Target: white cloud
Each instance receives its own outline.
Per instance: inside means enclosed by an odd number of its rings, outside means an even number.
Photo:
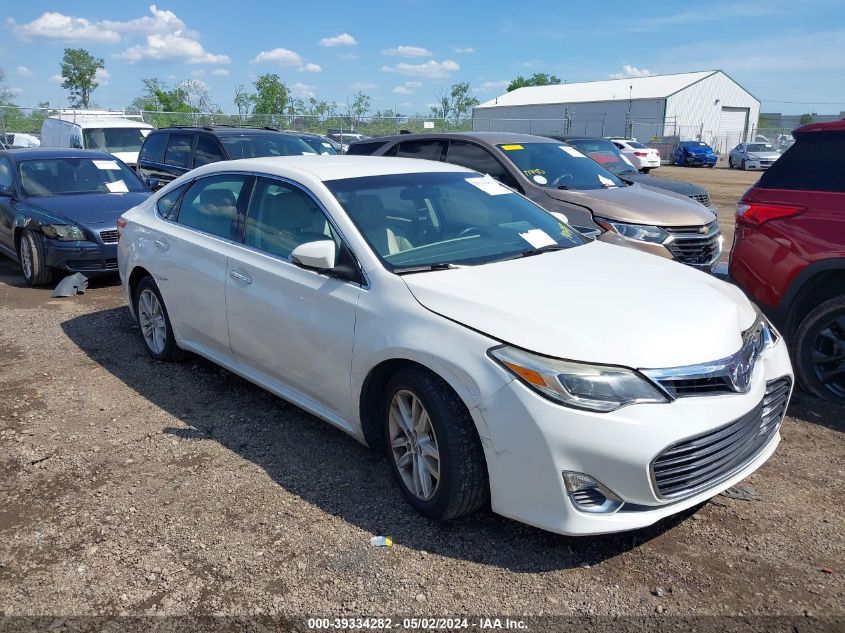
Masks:
[[[181,62],[191,64],[228,64],[232,60],[226,55],[207,52],[197,39],[188,32],[176,31],[171,33],[154,33],[146,36],[144,44],[135,45],[116,55],[116,57],[127,61],[131,64],[145,61],[158,62]]]
[[[476,92],[484,92],[499,91],[504,89],[510,84],[510,80],[503,80],[501,81],[488,81],[481,84],[477,87],[475,89]]]
[[[282,66],[301,66],[303,61],[300,55],[290,50],[282,48],[278,48],[268,51],[262,51],[250,62],[254,64],[259,63],[272,62]]]
[[[28,67],[21,65],[16,68],[16,72],[18,76],[24,77],[28,77],[32,75],[32,71]]]
[[[414,46],[402,45],[395,48],[386,49],[382,51],[382,54],[386,56],[397,56],[405,58],[428,57],[432,55],[431,51],[425,48]]]
[[[357,45],[356,39],[348,33],[344,33],[331,37],[324,37],[319,42],[320,45],[326,47],[349,46]]]
[[[349,85],[348,88],[354,91],[364,91],[371,90],[378,87],[378,85],[374,83],[364,82],[356,82]]]
[[[18,38],[26,41],[39,39],[69,42],[96,42],[115,43],[120,40],[120,35],[115,31],[104,27],[87,19],[65,15],[57,12],[46,12],[28,24],[16,25],[13,20],[7,21]]]
[[[633,66],[629,64],[623,64],[623,72],[619,73],[611,73],[609,76],[610,79],[635,78],[652,76],[654,74],[650,70]]]
[[[464,48],[454,48],[453,51],[458,54],[472,54],[476,51],[471,47],[466,47]]]
[[[185,33],[189,33],[195,40],[199,36],[194,32],[189,32],[185,23],[170,10],[159,10],[156,5],[150,5],[149,10],[151,15],[127,21],[115,21],[105,20],[100,23],[101,27],[118,32],[151,34],[152,33],[166,33],[179,31]]]
[[[64,77],[60,74],[54,74],[49,77],[49,81],[60,84],[64,82]]]
[[[95,79],[101,87],[109,86],[111,75],[107,70],[103,68],[99,68],[95,73]]]
[[[408,81],[401,85],[395,87],[392,92],[396,94],[412,94],[415,89],[422,87],[423,83],[416,81]]]
[[[322,67],[320,65],[313,63],[307,63],[299,69],[302,71],[310,72],[314,73],[318,73],[322,71]]]
[[[315,97],[315,92],[316,88],[314,86],[302,83],[297,82],[292,85],[292,95],[299,97],[310,98]]]
[[[441,62],[433,60],[424,63],[418,64],[399,63],[394,66],[382,66],[381,71],[428,78],[441,78],[448,77],[452,72],[456,72],[460,70],[460,65],[451,60],[445,60]]]
[[[229,76],[230,72],[228,69],[223,68],[219,68],[212,71],[211,74],[215,76]]]

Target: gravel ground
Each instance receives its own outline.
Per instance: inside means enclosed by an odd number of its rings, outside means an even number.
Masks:
[[[0,564],[0,615],[282,615],[301,619],[308,615],[570,615],[582,616],[775,615],[796,617],[809,626],[818,618],[845,617],[845,546],[842,529],[845,410],[797,393],[782,428],[784,440],[771,460],[743,484],[757,491],[753,501],[719,496],[704,505],[639,532],[590,538],[559,537],[485,512],[445,525],[431,523],[412,512],[393,483],[385,460],[328,425],[198,357],[181,364],[157,364],[146,355],[115,280],[95,283],[83,297],[50,300],[49,291],[24,288],[16,266],[0,257]],[[712,192],[725,213],[754,175],[716,170],[661,168],[659,174],[693,179],[731,177],[734,194]],[[392,534],[393,548],[371,548],[371,535]]]

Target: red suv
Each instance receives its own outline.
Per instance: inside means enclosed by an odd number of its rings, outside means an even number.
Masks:
[[[789,342],[796,374],[805,389],[827,399],[845,402],[845,120],[801,126],[792,132],[797,142],[764,173],[756,184],[746,192],[736,209],[736,231],[730,259],[730,275],[777,324]]]

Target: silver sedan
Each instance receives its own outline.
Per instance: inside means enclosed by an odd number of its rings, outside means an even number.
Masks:
[[[770,143],[756,142],[752,143],[741,143],[731,150],[729,157],[729,168],[739,167],[744,170],[759,169],[766,169],[774,163],[781,155]]]

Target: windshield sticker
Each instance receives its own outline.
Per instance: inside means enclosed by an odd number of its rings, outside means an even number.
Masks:
[[[489,176],[468,178],[465,181],[490,195],[500,195],[513,193],[512,191]]]
[[[113,193],[127,193],[128,191],[127,186],[123,180],[118,181],[105,183],[109,191]]]
[[[614,187],[616,186],[614,182],[610,179],[600,174],[599,173],[598,178],[600,183],[604,186],[610,187]]]
[[[502,145],[501,148],[506,151],[520,150],[524,149],[522,145],[514,144],[510,144],[512,145]]]
[[[115,160],[93,160],[94,165],[98,168],[102,170],[120,170],[120,168]]]
[[[565,152],[570,155],[574,157],[586,157],[586,156],[573,147],[561,145],[559,147]]]
[[[561,235],[565,238],[570,240],[573,238],[573,234],[571,229],[567,226],[565,225],[561,225],[561,230],[560,228]]]
[[[556,240],[550,236],[544,231],[541,229],[531,229],[531,230],[518,234],[534,248],[541,248],[545,246],[553,245],[557,244]]]
[[[332,147],[331,144],[326,142],[322,142],[321,145],[326,148],[330,148]]]
[[[546,185],[549,181],[543,176],[538,174],[533,176],[533,181],[538,184],[542,185]]]

